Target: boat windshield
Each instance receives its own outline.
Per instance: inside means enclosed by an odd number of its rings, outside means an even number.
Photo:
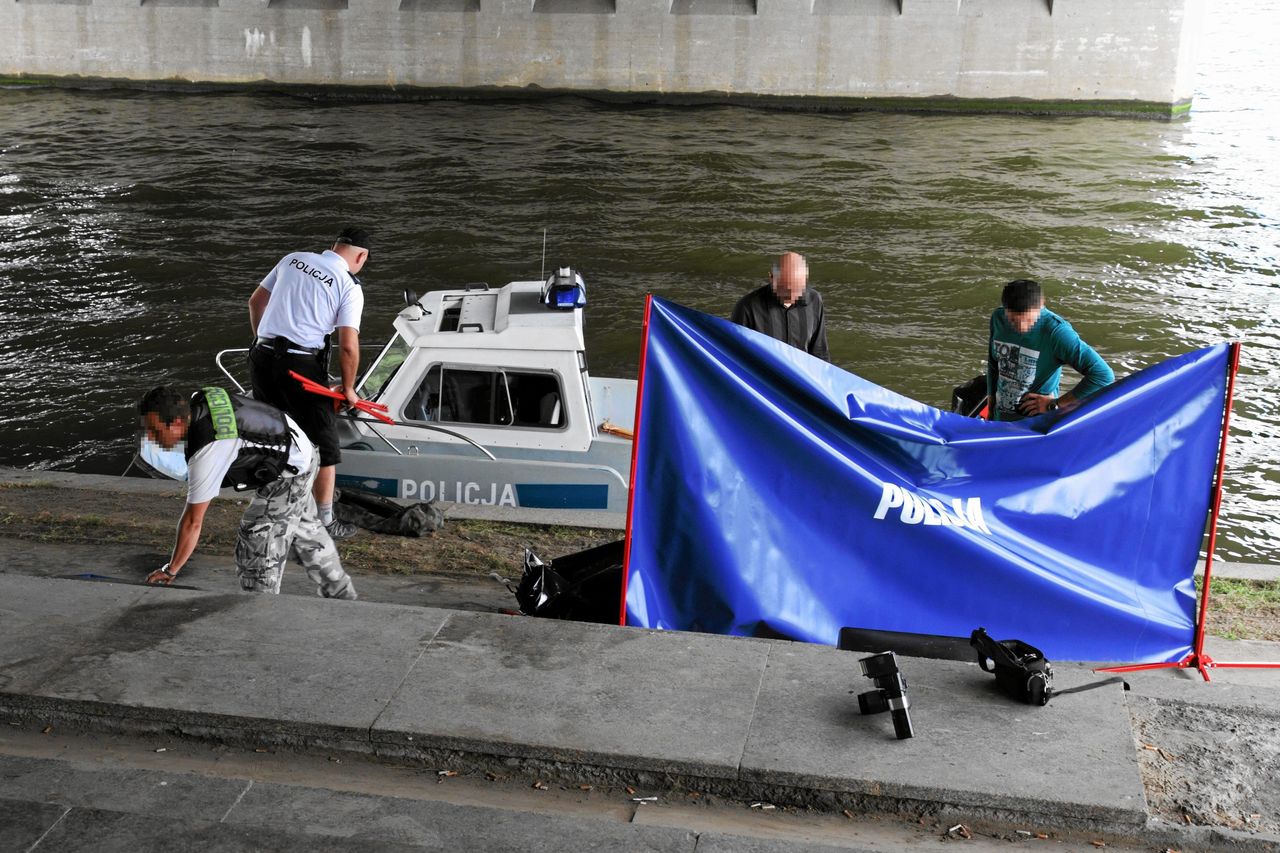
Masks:
[[[479,365],[436,364],[430,366],[418,389],[409,399],[403,412],[405,421],[440,422],[496,426],[508,426],[559,429],[565,426],[560,384],[557,375],[549,371],[518,371]]]
[[[365,399],[376,400],[381,396],[404,361],[410,350],[409,346],[400,334],[396,333],[367,371],[357,389]]]

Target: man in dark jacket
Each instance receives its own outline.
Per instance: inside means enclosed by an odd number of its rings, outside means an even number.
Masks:
[[[774,264],[769,277],[769,283],[747,294],[735,305],[730,319],[735,323],[765,334],[824,360],[830,361],[826,336],[824,308],[820,294],[807,286],[808,269],[804,256],[794,252],[786,252]]]

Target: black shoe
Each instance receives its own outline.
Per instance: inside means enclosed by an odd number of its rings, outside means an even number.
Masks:
[[[334,518],[335,519],[324,527],[334,541],[348,539],[357,532],[358,528],[353,524]]]

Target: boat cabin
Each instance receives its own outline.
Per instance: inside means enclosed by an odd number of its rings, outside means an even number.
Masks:
[[[368,372],[359,388],[361,395],[386,405],[399,426],[379,426],[377,431],[391,440],[422,438],[414,425],[441,425],[460,431],[487,447],[535,448],[545,450],[586,451],[605,420],[629,429],[633,421],[634,382],[628,391],[616,387],[616,381],[597,384],[595,395],[586,365],[580,290],[578,300],[565,305],[548,304],[548,299],[564,298],[565,290],[550,293],[547,283],[521,280],[493,290],[484,285],[429,293],[404,308],[394,320],[395,335]],[[434,432],[432,440],[451,441],[445,433]]]

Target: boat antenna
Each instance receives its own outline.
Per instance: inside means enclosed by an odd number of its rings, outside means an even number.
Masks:
[[[542,252],[542,256],[540,274],[540,280],[544,282],[546,278],[545,273],[546,236],[547,230],[544,225],[543,231]]]

